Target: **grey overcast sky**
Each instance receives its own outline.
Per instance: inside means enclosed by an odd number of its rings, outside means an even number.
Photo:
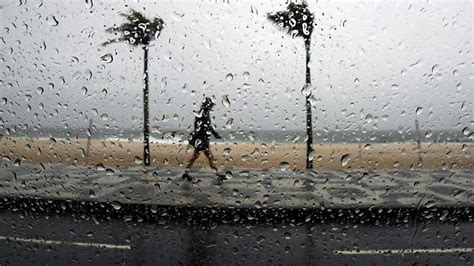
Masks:
[[[304,82],[304,47],[302,38],[293,39],[266,19],[266,13],[285,9],[287,1],[238,1],[234,0],[186,1],[14,0],[5,0],[1,2],[0,63],[0,84],[1,92],[0,115],[4,128],[18,125],[79,128],[88,126],[87,118],[93,118],[98,127],[141,128],[142,116],[143,50],[122,43],[104,47],[100,44],[112,36],[104,30],[123,21],[118,12],[126,12],[131,8],[144,12],[148,16],[160,16],[166,24],[161,36],[150,46],[150,76],[151,124],[153,128],[187,130],[203,94],[214,95],[218,103],[214,112],[216,125],[220,128],[233,119],[232,130],[304,129],[304,97],[300,92]],[[362,122],[366,129],[408,129],[417,118],[424,129],[454,129],[473,128],[473,68],[472,45],[473,7],[470,1],[308,1],[310,8],[315,14],[317,25],[312,37],[312,70],[313,92],[317,99],[313,112],[315,130],[356,129]],[[227,107],[220,102],[227,94],[231,105]],[[114,56],[111,63],[100,58],[107,54]]]

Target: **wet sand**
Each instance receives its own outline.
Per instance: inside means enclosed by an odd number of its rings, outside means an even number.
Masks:
[[[347,144],[340,143],[336,144],[314,144],[314,170],[367,169],[426,169],[435,170],[444,168],[455,169],[474,169],[473,143],[449,143],[445,144],[433,143],[422,143],[419,150],[416,143],[361,143],[353,143]],[[139,141],[119,140],[106,140],[92,139],[90,143],[90,149],[87,153],[87,139],[44,139],[10,138],[5,137],[0,140],[0,153],[4,160],[20,163],[59,163],[85,165],[124,166],[136,166],[142,163],[143,144]],[[280,168],[285,167],[297,169],[303,169],[305,165],[305,144],[277,143],[260,144],[256,143],[218,143],[212,145],[211,149],[217,159],[217,163],[220,168]],[[152,166],[177,166],[184,167],[187,159],[191,156],[192,148],[185,143],[151,143]],[[207,166],[206,156],[202,155],[196,162],[196,166]]]

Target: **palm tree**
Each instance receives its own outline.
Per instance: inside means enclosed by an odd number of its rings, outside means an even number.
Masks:
[[[150,166],[149,128],[149,105],[148,107],[149,99],[148,64],[148,49],[151,41],[158,38],[164,26],[164,21],[160,18],[155,17],[151,20],[147,18],[141,13],[132,9],[129,14],[120,13],[127,21],[119,26],[108,28],[107,32],[113,33],[120,36],[103,43],[104,46],[116,42],[125,42],[135,47],[140,46],[143,48],[144,54],[144,77],[143,100],[144,122],[143,126],[144,142],[144,166]]]
[[[285,29],[292,37],[302,37],[304,41],[306,53],[306,82],[302,91],[306,98],[306,129],[307,137],[306,168],[312,169],[313,165],[312,147],[313,143],[312,124],[312,114],[310,98],[311,94],[310,88],[311,82],[310,65],[309,67],[310,57],[311,36],[313,29],[313,25],[314,15],[309,10],[305,1],[301,3],[290,2],[286,10],[268,14],[268,19]]]

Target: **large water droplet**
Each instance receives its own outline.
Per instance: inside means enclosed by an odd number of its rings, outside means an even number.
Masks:
[[[102,163],[100,163],[96,165],[96,170],[101,171],[105,171],[105,169],[106,169]]]
[[[416,114],[419,115],[423,112],[423,108],[421,107],[417,107],[416,110]]]
[[[312,106],[315,107],[320,100],[320,98],[316,98],[316,97],[313,93],[309,98],[309,100]]]
[[[111,203],[112,207],[116,210],[120,210],[122,206],[121,205],[120,203],[116,201],[112,201]]]
[[[38,95],[42,95],[44,92],[44,88],[40,87],[39,86],[36,90],[36,92]]]
[[[341,161],[342,166],[346,166],[348,164],[351,159],[351,158],[350,154],[344,154],[343,156],[342,154]]]
[[[112,54],[108,53],[102,56],[101,57],[101,61],[105,63],[111,63],[113,61],[113,57]]]
[[[285,161],[283,162],[281,162],[280,165],[280,170],[283,171],[287,171],[289,168],[289,163]]]
[[[50,16],[46,17],[46,19],[48,22],[50,26],[58,26],[59,22],[58,21],[55,17],[56,16]]]
[[[228,180],[233,178],[234,176],[234,174],[230,171],[229,170],[225,172],[225,178]]]
[[[107,121],[108,119],[108,115],[105,113],[100,116],[103,121]]]
[[[85,0],[85,2],[88,8],[91,9],[93,6],[93,0]]]
[[[231,129],[233,125],[234,121],[234,118],[229,118],[226,123],[226,128]]]
[[[143,163],[143,159],[137,156],[135,156],[134,160],[135,164],[142,164]]]
[[[226,76],[226,80],[229,82],[233,80],[234,79],[234,75],[232,73],[228,73]]]
[[[91,70],[87,69],[89,70],[86,70],[86,80],[90,80],[91,79],[93,75]]]
[[[302,89],[301,92],[304,96],[308,96],[311,95],[312,89],[312,88],[311,84],[305,84]]]
[[[425,134],[425,138],[431,138],[433,135],[433,131],[431,130],[427,130]]]
[[[467,127],[463,128],[463,131],[462,131],[465,136],[467,136],[471,134],[471,129],[470,131],[469,127]]]
[[[224,95],[222,98],[222,104],[225,105],[223,106],[227,108],[230,107],[230,103],[231,104],[229,99],[228,96],[229,95]]]

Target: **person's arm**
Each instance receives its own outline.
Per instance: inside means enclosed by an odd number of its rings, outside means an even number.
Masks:
[[[212,126],[212,124],[210,128],[211,130],[212,135],[213,134],[216,139],[221,139],[221,137]]]

